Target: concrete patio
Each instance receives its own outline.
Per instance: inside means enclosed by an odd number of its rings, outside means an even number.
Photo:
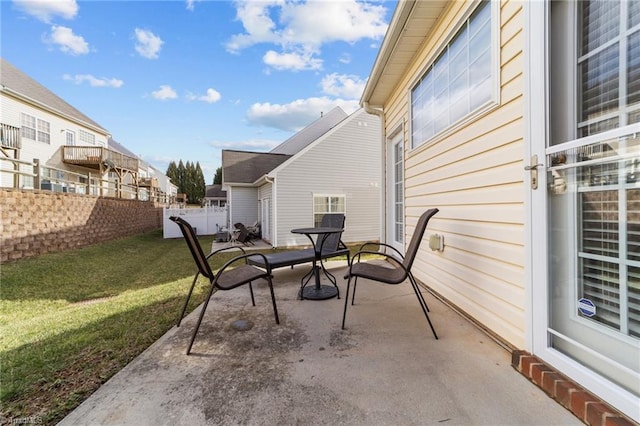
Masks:
[[[64,425],[332,425],[336,424],[355,425],[578,425],[583,423],[511,367],[511,355],[481,331],[425,291],[431,317],[440,339],[434,339],[409,284],[391,286],[359,281],[356,305],[348,307],[346,331],[340,328],[344,298],[321,301],[297,300],[300,279],[310,265],[301,265],[293,269],[285,268],[275,271],[274,283],[281,323],[276,326],[266,283],[254,283],[257,307],[252,307],[247,287],[215,294],[195,343],[192,355],[186,357],[185,350],[200,307],[185,319],[181,327],[172,329],[104,385],[59,424]],[[328,262],[328,266],[337,278],[342,295],[347,283],[342,279],[346,261]],[[238,320],[247,320],[252,327],[243,331],[231,326]]]

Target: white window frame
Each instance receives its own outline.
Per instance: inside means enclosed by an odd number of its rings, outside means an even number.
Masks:
[[[36,117],[30,114],[25,113],[21,113],[21,136],[25,138],[44,143],[50,144],[51,139],[50,122]]]
[[[313,204],[312,208],[313,212],[312,217],[312,222],[314,226],[322,221],[320,216],[320,221],[315,220],[317,215],[323,215],[329,213],[342,213],[346,215],[346,198],[345,194],[313,194]],[[327,199],[328,211],[316,211],[316,199],[323,198]],[[330,198],[338,198],[342,199],[343,211],[336,210],[332,210]]]
[[[408,99],[409,119],[410,151],[425,147],[448,136],[469,123],[488,113],[499,106],[500,102],[500,25],[500,6],[498,1],[488,1],[491,15],[490,24],[491,39],[489,48],[491,53],[491,94],[490,99],[461,117],[452,121],[449,125],[425,139],[420,141],[415,141],[413,134],[413,124],[412,97],[414,89],[419,85],[427,73],[431,71],[434,64],[453,42],[461,29],[466,25],[473,14],[482,3],[480,0],[474,2],[460,18],[455,26],[441,45],[427,61],[426,65],[411,84],[407,94]]]
[[[75,132],[71,130],[67,130],[66,132],[65,139],[65,144],[71,146],[77,145],[76,144],[76,136]]]
[[[84,130],[80,129],[79,130],[78,139],[80,143],[80,144],[84,144],[95,145],[96,143],[96,139],[95,135]]]

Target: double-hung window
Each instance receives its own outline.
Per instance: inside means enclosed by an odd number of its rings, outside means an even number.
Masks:
[[[30,139],[45,143],[50,144],[50,123],[46,121],[25,113],[21,113],[21,136]]]
[[[482,1],[477,7],[411,90],[411,109],[412,147],[416,148],[497,100],[497,66],[494,59],[497,55],[493,47],[496,43],[493,28],[493,8],[490,1]]]
[[[324,215],[328,213],[346,213],[345,208],[345,195],[314,195],[313,213],[314,217],[314,226],[320,226]]]

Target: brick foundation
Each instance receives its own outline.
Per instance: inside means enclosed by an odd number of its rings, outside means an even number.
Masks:
[[[539,387],[545,391],[548,395],[570,411],[586,424],[593,426],[610,426],[614,425],[625,426],[632,426],[637,424],[606,404],[601,400],[548,366],[536,357],[524,351],[512,351],[512,366]]]
[[[162,206],[152,202],[131,200],[35,190],[26,190],[2,188],[0,192],[0,233],[2,240],[0,251],[0,262],[12,261],[47,253],[63,251],[162,228]]]

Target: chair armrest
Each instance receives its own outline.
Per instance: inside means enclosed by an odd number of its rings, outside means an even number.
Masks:
[[[384,247],[390,249],[399,256],[400,260],[404,260],[404,256],[399,250],[392,246],[388,244],[380,242],[366,242],[361,245],[359,250],[352,257],[352,262],[357,259],[358,263],[360,260],[360,254],[376,254],[384,256],[388,258],[395,258],[386,253],[379,251],[373,251],[363,250],[365,246],[374,245],[380,247]],[[396,262],[399,264],[401,262]]]
[[[377,242],[366,242],[361,245],[359,251],[362,251],[366,246],[371,245],[375,245],[379,247],[385,247],[390,249],[394,251],[400,258],[400,259],[404,259],[404,254],[402,253],[397,249],[391,245],[385,243]]]
[[[221,252],[231,250],[237,250],[239,249],[244,254],[246,254],[246,252],[242,247],[236,246],[230,246],[228,247],[224,247],[211,252],[206,258],[208,259],[214,255]]]
[[[389,254],[377,251],[362,250],[357,252],[353,255],[351,264],[349,266],[349,271],[345,278],[349,275],[352,267],[354,263],[359,263],[360,255],[365,254],[379,255],[384,257],[386,261],[390,261],[402,269],[408,274],[409,272],[405,265],[401,262],[395,257]],[[358,261],[354,262],[357,257]]]
[[[362,250],[355,253],[352,258],[352,261],[349,267],[355,263],[360,263],[360,256],[363,254],[379,255],[384,257],[388,260],[392,260],[396,264],[404,269],[406,269],[402,263],[398,259],[391,255],[383,252],[377,251]]]
[[[218,271],[215,275],[217,276],[226,270],[227,268],[241,260],[244,260],[244,264],[248,264],[248,257],[258,256],[262,257],[265,263],[265,267],[267,275],[271,275],[271,266],[267,259],[265,255],[261,253],[255,253],[249,254],[245,253],[242,255],[236,256],[225,263]]]

